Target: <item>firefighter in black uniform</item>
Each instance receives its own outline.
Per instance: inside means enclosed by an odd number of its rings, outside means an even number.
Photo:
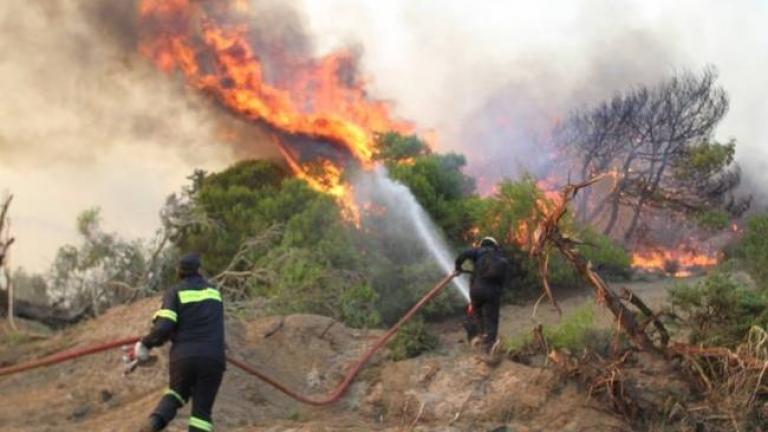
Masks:
[[[457,272],[463,271],[463,263],[470,259],[473,263],[473,270],[470,285],[470,305],[468,309],[467,324],[468,338],[473,339],[477,334],[482,338],[480,342],[484,352],[489,354],[497,340],[500,302],[503,287],[506,280],[509,263],[495,239],[491,237],[486,237],[481,240],[479,247],[469,249],[460,254],[455,261],[455,268]]]
[[[220,292],[199,274],[200,262],[199,256],[190,253],[181,259],[178,269],[179,283],[166,291],[161,308],[154,314],[152,331],[134,346],[134,356],[140,361],[149,359],[149,350],[170,340],[172,344],[170,352],[170,386],[140,432],[155,432],[164,429],[174,418],[178,409],[191,398],[192,409],[188,427],[190,432],[213,431],[212,409],[225,369],[225,347],[224,310]]]

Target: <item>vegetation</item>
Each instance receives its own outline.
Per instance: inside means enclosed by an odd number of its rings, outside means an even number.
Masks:
[[[55,302],[68,304],[77,307],[88,307],[94,315],[112,305],[122,303],[136,296],[136,287],[143,282],[148,272],[148,263],[143,246],[139,241],[130,241],[122,239],[117,234],[104,232],[101,227],[101,217],[99,208],[93,208],[80,213],[77,222],[77,230],[81,238],[80,246],[65,245],[57,252],[51,272],[49,293]]]
[[[768,290],[768,214],[753,215],[747,222],[746,227],[742,241],[737,247],[735,255],[742,260],[745,267],[752,277],[755,282],[764,290]]]
[[[585,258],[592,262],[597,272],[606,279],[611,280],[626,280],[629,276],[631,272],[631,257],[627,251],[615,241],[606,235],[597,232],[590,228],[584,228],[576,237],[585,243],[580,249],[581,252]]]
[[[604,234],[611,234],[622,228],[625,241],[633,239],[644,220],[658,210],[669,216],[673,214],[694,214],[715,209],[738,217],[749,208],[750,198],[736,198],[734,192],[741,180],[740,170],[733,160],[735,143],[720,144],[712,140],[713,131],[727,111],[729,103],[725,91],[716,84],[717,73],[709,67],[700,74],[682,72],[652,87],[640,86],[620,94],[595,107],[575,112],[561,127],[557,134],[562,149],[572,155],[581,178],[586,179],[595,173],[616,170],[619,176],[615,187],[598,198],[588,191],[582,198],[580,213],[585,221],[601,225]],[[619,214],[623,211],[632,213],[629,224],[619,227]],[[588,212],[587,203],[591,200],[598,204]]]
[[[397,335],[388,346],[390,350],[392,359],[396,361],[402,360],[414,357],[424,352],[434,349],[438,343],[438,338],[427,330],[424,320],[417,318],[405,324],[400,330]]]
[[[718,346],[733,347],[743,341],[751,327],[755,325],[765,327],[768,322],[768,296],[763,290],[753,290],[738,284],[729,273],[715,272],[703,281],[693,285],[685,284],[678,285],[669,291],[671,304],[677,315],[682,318],[685,331],[689,333],[689,338],[692,343],[701,343],[707,346]]]
[[[567,349],[573,351],[578,351],[586,349],[592,349],[603,352],[607,346],[610,338],[610,331],[599,329],[595,322],[595,312],[593,303],[589,301],[563,316],[559,324],[552,326],[542,326],[542,333],[549,349]],[[513,352],[523,349],[533,342],[533,336],[529,333],[517,335],[507,342],[506,347],[508,351]]]
[[[218,173],[195,172],[182,192],[169,197],[161,213],[162,228],[153,244],[124,240],[101,229],[99,209],[86,210],[78,219],[78,229],[84,241],[78,246],[66,246],[60,249],[52,270],[50,295],[55,299],[68,298],[75,303],[90,303],[96,313],[110,304],[164,287],[174,282],[174,264],[180,251],[196,251],[202,254],[205,271],[234,303],[257,297],[267,299],[268,310],[274,313],[314,313],[331,316],[357,328],[393,323],[442,273],[424,248],[415,244],[414,235],[393,223],[388,214],[366,213],[363,230],[345,221],[336,200],[309,187],[303,180],[293,177],[282,164],[264,160],[242,161]],[[540,290],[540,282],[527,255],[519,246],[536,215],[535,203],[543,197],[532,176],[500,182],[494,195],[482,198],[474,192],[474,180],[463,173],[464,156],[436,154],[419,138],[391,133],[379,135],[376,157],[387,167],[392,177],[408,187],[457,252],[486,234],[499,238],[514,265],[504,296],[509,300],[529,297]],[[625,253],[607,237],[582,229],[587,245],[584,252],[598,268],[624,275],[629,263]],[[442,296],[426,308],[423,315],[428,319],[458,312],[464,302],[453,293]],[[558,256],[551,261],[552,284],[570,286],[576,278],[570,267]],[[569,221],[572,230],[580,231]]]

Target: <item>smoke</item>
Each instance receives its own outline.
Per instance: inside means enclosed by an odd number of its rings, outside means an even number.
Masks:
[[[257,127],[234,118],[205,98],[187,90],[180,80],[163,75],[136,52],[138,38],[135,26],[135,3],[131,1],[85,0],[31,0],[0,2],[0,142],[0,194],[4,189],[17,195],[12,210],[14,235],[19,239],[12,249],[14,263],[42,271],[49,263],[58,245],[76,240],[74,226],[77,213],[92,206],[102,206],[107,227],[128,235],[149,237],[158,225],[157,213],[166,195],[180,188],[194,168],[219,169],[241,156],[279,157],[273,145]]]
[[[397,113],[437,132],[442,150],[455,150],[468,155],[470,173],[479,177],[481,188],[486,188],[501,176],[514,176],[525,170],[540,173],[548,168],[552,158],[543,150],[550,127],[576,107],[594,104],[619,91],[641,84],[651,85],[685,67],[696,71],[713,64],[720,71],[720,83],[731,96],[731,110],[719,129],[718,138],[724,140],[734,136],[738,141],[737,158],[749,177],[767,180],[768,132],[758,124],[768,116],[768,103],[763,96],[768,90],[768,57],[761,55],[768,43],[768,34],[763,27],[768,17],[768,4],[746,0],[730,2],[684,0],[675,2],[651,1],[564,0],[545,2],[471,2],[464,0],[447,0],[438,2],[330,0],[325,2],[305,1],[318,46],[327,48],[349,40],[359,40],[366,49],[363,61],[364,72],[373,77],[373,91],[397,102]]]

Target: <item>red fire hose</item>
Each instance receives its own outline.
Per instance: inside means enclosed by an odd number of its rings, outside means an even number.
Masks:
[[[344,379],[329,395],[322,399],[315,399],[303,396],[289,389],[270,377],[239,360],[228,356],[227,361],[235,366],[267,383],[295,400],[308,404],[318,406],[327,405],[337,402],[346,392],[362,368],[397,332],[404,325],[408,321],[427,303],[440,293],[459,273],[454,273],[445,277],[426,294],[362,356],[354,365],[347,374]],[[14,374],[29,370],[48,366],[130,344],[137,342],[141,338],[131,337],[85,348],[78,350],[67,351],[37,360],[0,369],[0,377]]]
[[[77,350],[66,351],[59,353],[40,359],[17,365],[0,368],[0,377],[38,368],[45,367],[77,358],[86,356],[137,342],[140,338],[136,337],[132,337],[114,341]]]

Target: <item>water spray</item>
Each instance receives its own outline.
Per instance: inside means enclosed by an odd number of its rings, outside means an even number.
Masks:
[[[452,273],[454,269],[454,262],[447,244],[440,232],[427,213],[419,203],[409,188],[403,184],[392,179],[384,166],[378,166],[368,175],[363,174],[356,182],[356,191],[362,190],[369,194],[374,195],[386,204],[387,212],[396,213],[411,226],[403,227],[412,230],[434,261],[444,273]],[[468,284],[464,278],[453,278],[452,285],[466,301],[470,301]]]

